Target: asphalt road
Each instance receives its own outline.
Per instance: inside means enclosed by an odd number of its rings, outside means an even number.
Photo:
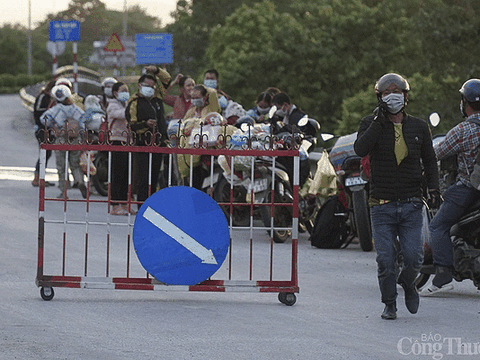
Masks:
[[[455,284],[455,289],[445,297],[422,299],[418,314],[412,315],[405,309],[403,291],[399,288],[397,321],[386,321],[379,318],[383,309],[376,279],[375,252],[365,253],[355,244],[341,250],[323,250],[312,248],[304,235],[300,234],[298,262],[300,291],[295,306],[286,306],[277,301],[277,294],[243,293],[216,293],[96,290],[57,288],[53,301],[42,301],[35,283],[37,261],[38,189],[31,186],[32,171],[37,158],[38,148],[33,133],[31,115],[22,107],[18,95],[0,96],[1,159],[0,164],[0,283],[0,359],[223,359],[480,359],[480,294],[469,280]],[[268,241],[264,234],[257,234],[254,242],[261,247]],[[288,251],[290,244],[275,244],[275,252]],[[19,174],[8,176],[7,167],[20,167]],[[241,241],[245,234],[231,234],[236,241]],[[48,166],[54,168],[53,157]]]

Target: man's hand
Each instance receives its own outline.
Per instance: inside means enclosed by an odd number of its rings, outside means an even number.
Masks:
[[[437,189],[429,189],[428,192],[427,204],[430,210],[431,209],[438,209],[442,203],[443,202],[443,198],[441,195],[440,191]]]
[[[148,126],[150,129],[154,129],[157,123],[158,122],[154,119],[150,119],[146,121],[147,128]]]
[[[374,121],[378,122],[383,125],[384,124],[386,123],[387,119],[387,104],[384,102],[380,100],[379,103],[375,109],[373,113],[374,113]]]

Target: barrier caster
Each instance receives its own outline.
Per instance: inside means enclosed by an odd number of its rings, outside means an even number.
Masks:
[[[278,294],[278,298],[280,302],[288,306],[291,306],[295,304],[296,302],[296,295],[293,293],[282,293],[282,292]]]
[[[43,300],[48,301],[52,300],[54,296],[54,291],[52,287],[41,287],[40,292],[40,294]]]

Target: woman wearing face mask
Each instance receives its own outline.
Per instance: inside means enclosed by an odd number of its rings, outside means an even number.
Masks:
[[[108,106],[109,100],[110,102],[113,98],[112,87],[118,81],[114,78],[112,77],[108,77],[102,80],[102,95],[99,95],[100,102],[101,108],[105,111]]]
[[[184,119],[197,118],[205,118],[208,114],[212,112],[216,112],[220,113],[221,111],[218,101],[217,95],[215,91],[207,89],[204,85],[198,85],[193,88],[191,98],[192,107],[184,114]]]
[[[266,116],[272,105],[272,96],[266,92],[262,92],[257,98],[255,107],[251,109],[246,112],[246,116],[252,117],[257,123],[261,123],[265,121]]]
[[[168,105],[173,106],[173,112],[167,115],[167,119],[182,119],[187,111],[191,106],[191,95],[192,91],[195,86],[195,82],[190,76],[186,76],[179,74],[166,90],[167,94],[163,97],[163,101]],[[178,84],[180,88],[181,94],[177,96],[173,95],[167,95],[172,86]]]
[[[113,99],[109,103],[107,109],[107,117],[109,133],[108,140],[113,145],[122,145],[126,144],[128,139],[127,134],[128,129],[127,122],[125,115],[128,100],[130,97],[128,86],[122,82],[118,82],[113,85],[112,90]],[[112,215],[127,215],[129,211],[127,202],[128,192],[128,153],[124,152],[112,152],[112,178],[111,183]],[[133,209],[129,210],[134,213]]]

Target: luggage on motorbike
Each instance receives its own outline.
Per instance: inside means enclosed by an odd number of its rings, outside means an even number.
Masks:
[[[338,249],[346,242],[348,235],[348,227],[346,223],[346,215],[347,210],[339,199],[338,195],[330,197],[322,206],[318,212],[310,239],[312,247],[313,246],[324,249]]]
[[[475,286],[480,289],[480,250],[474,247],[461,239],[457,239],[453,241],[454,255],[454,266],[455,272],[454,276],[457,281],[461,281],[465,279],[470,279],[474,282]]]

